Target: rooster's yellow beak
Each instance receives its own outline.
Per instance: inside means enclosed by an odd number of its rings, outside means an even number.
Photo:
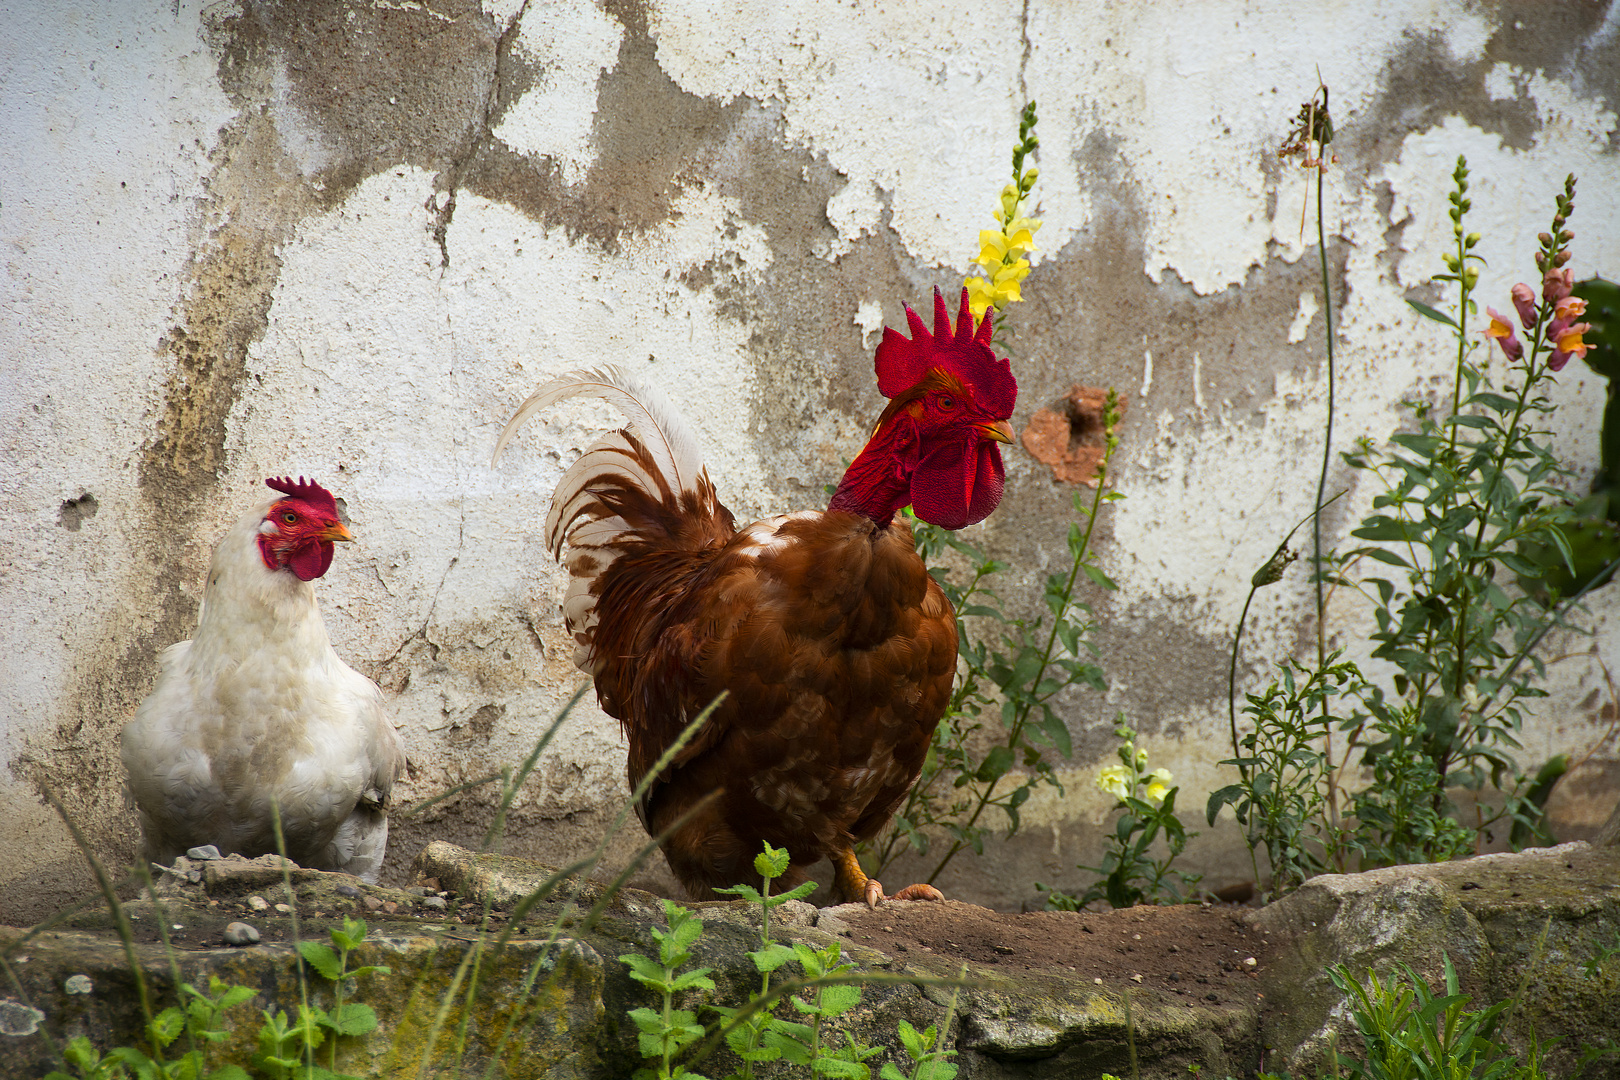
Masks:
[[[347,528],[340,522],[331,525],[318,534],[316,538],[321,541],[328,542],[352,542],[354,538]]]
[[[978,430],[990,439],[1000,442],[1010,444],[1014,442],[1012,429],[1007,421],[1003,420],[978,425]]]

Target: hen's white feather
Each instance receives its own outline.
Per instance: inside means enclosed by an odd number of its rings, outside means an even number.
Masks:
[[[214,843],[223,853],[261,854],[276,851],[270,804],[279,805],[287,854],[302,864],[376,879],[386,842],[388,794],[406,765],[403,743],[384,713],[380,691],[371,681],[345,664],[331,647],[311,584],[264,566],[255,538],[271,502],[240,518],[215,551],[195,636],[164,651],[158,680],[121,736],[128,790],[140,813],[146,858],[166,864],[190,847]]]

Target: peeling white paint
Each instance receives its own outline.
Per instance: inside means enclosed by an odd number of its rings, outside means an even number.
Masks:
[[[624,30],[619,22],[591,0],[550,0],[526,6],[516,35],[517,54],[540,70],[540,82],[514,102],[491,133],[519,152],[550,156],[560,169],[564,183],[572,185],[581,182],[596,157],[591,135],[596,113],[598,76],[615,68]]]
[[[1313,320],[1320,310],[1320,301],[1316,292],[1302,292],[1299,298],[1298,310],[1287,332],[1287,341],[1292,344],[1296,344],[1304,340]]]

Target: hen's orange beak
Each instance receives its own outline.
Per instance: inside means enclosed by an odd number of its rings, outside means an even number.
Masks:
[[[977,425],[979,431],[992,440],[1010,444],[1014,442],[1012,430],[1009,423],[1004,420]]]
[[[316,535],[316,539],[325,542],[352,542],[354,538],[347,528],[340,522],[335,522]]]

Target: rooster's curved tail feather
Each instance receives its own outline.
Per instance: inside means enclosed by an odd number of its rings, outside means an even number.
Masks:
[[[660,393],[613,366],[562,374],[539,387],[518,409],[499,436],[490,464],[494,465],[517,430],[538,411],[572,396],[596,397],[614,405],[625,415],[628,425],[597,440],[565,471],[555,490],[545,529],[547,547],[570,570],[571,580],[563,604],[564,621],[576,642],[575,664],[594,675],[601,663],[593,654],[600,584],[611,565],[625,554],[661,549],[695,551],[730,538],[736,531],[731,513],[720,504],[703,462],[698,443],[688,424]]]

